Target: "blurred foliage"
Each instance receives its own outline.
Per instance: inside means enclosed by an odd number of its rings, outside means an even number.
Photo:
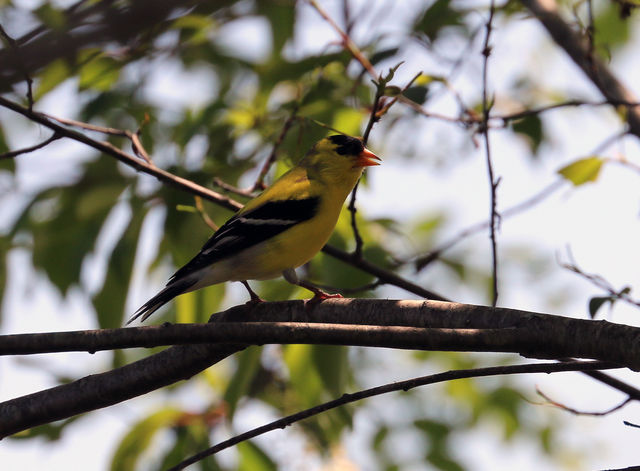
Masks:
[[[114,128],[141,129],[141,140],[157,165],[177,175],[212,188],[214,176],[231,185],[248,186],[276,142],[287,118],[293,121],[278,149],[278,161],[269,176],[280,175],[332,127],[348,134],[362,134],[369,117],[374,86],[348,53],[329,45],[337,36],[325,36],[311,53],[299,44],[300,10],[311,8],[303,2],[257,0],[253,1],[163,2],[154,24],[145,23],[130,2],[79,2],[71,7],[60,7],[61,2],[38,2],[33,10],[8,1],[0,21],[13,20],[9,31],[21,43],[45,44],[54,38],[82,36],[70,50],[62,48],[31,62],[36,103],[69,86],[74,108],[59,115]],[[7,256],[13,249],[28,248],[33,266],[65,297],[76,287],[90,297],[96,327],[119,327],[131,313],[132,301],[155,293],[170,270],[185,264],[212,232],[195,207],[193,196],[160,184],[86,148],[65,184],[42,184],[25,193],[0,240],[0,297],[7,286]],[[464,355],[384,351],[387,363],[381,366],[370,351],[324,346],[290,345],[271,350],[253,347],[189,382],[205,389],[209,404],[204,412],[175,405],[157,408],[131,426],[112,456],[111,470],[162,469],[210,445],[211,431],[233,424],[238,412],[258,403],[277,415],[292,413],[362,387],[366,383],[382,381],[381,368],[409,372],[425,364],[438,368],[468,368],[480,363]],[[455,381],[442,388],[382,398],[390,404],[408,404],[413,414],[393,416],[355,404],[298,423],[293,432],[308,440],[306,452],[322,459],[346,437],[360,411],[378,412],[368,451],[381,469],[435,469],[456,471],[468,468],[454,447],[455,439],[484,422],[496,424],[505,443],[522,434],[537,442],[542,452],[557,457],[561,452],[554,439],[555,424],[544,416],[533,422],[525,419],[523,398],[513,382],[497,378],[490,388],[472,380]],[[371,28],[359,46],[379,71],[386,70],[407,60],[406,46],[416,40],[430,53],[455,40],[468,49],[483,19],[465,3],[455,0],[437,0],[404,13],[411,16],[390,38]],[[410,225],[391,218],[372,220],[358,211],[356,219],[365,242],[364,258],[381,267],[412,277],[402,260],[434,243],[447,221],[445,207],[440,214],[419,214]],[[179,297],[154,319],[201,323],[221,307],[230,290],[224,284]],[[372,275],[320,253],[305,270],[312,280],[333,288],[356,289],[376,281]],[[250,441],[236,448],[237,467],[209,458],[196,465],[201,469],[271,470],[286,466],[281,455]],[[462,249],[438,261],[446,276],[482,294],[487,289],[490,274],[473,264],[474,254]],[[628,24],[611,2],[596,12],[596,45],[603,50],[623,45],[629,37]],[[375,127],[387,137],[402,124],[397,150],[388,157],[401,159],[422,117],[397,105]],[[437,73],[424,73],[402,95],[421,105],[446,92],[450,84]],[[546,136],[541,116],[533,115],[510,124],[510,131],[526,139],[533,159]],[[597,178],[603,159],[591,156],[564,167],[559,173],[577,186]],[[425,446],[416,463],[406,463],[387,445],[396,434],[411,433]],[[266,300],[308,296],[306,292],[279,280],[255,284]],[[346,251],[355,248],[349,213],[343,212],[330,243]],[[59,439],[75,419],[35,428],[13,439]],[[0,188],[17,189],[20,159],[0,159]],[[150,250],[143,229],[149,223],[160,237],[146,266],[139,261],[139,253]],[[14,85],[14,98],[25,102],[21,74],[6,74],[2,90]],[[222,224],[232,213],[207,202],[203,208],[216,224]],[[0,123],[0,153],[7,152],[7,130],[14,130],[13,116]],[[99,258],[107,268],[104,276],[85,273],[92,258]],[[114,352],[112,366],[122,365],[141,353]],[[497,9],[507,20],[522,9],[516,1]],[[130,289],[137,270],[145,279],[143,295]],[[101,137],[129,152],[129,144],[113,136]],[[590,310],[594,314],[610,298],[593,298]],[[525,105],[533,104],[534,85],[528,81]],[[396,96],[405,84],[399,79],[388,88]],[[166,390],[167,398],[187,388],[178,384]],[[127,222],[118,230],[112,220],[118,212]],[[114,26],[110,20],[129,16],[129,21]],[[103,238],[116,239],[112,246],[104,249]],[[360,290],[352,296],[373,296],[370,290]],[[384,9],[377,3],[371,12],[382,16]],[[433,407],[422,406],[427,393]],[[99,278],[97,289],[86,278]],[[164,214],[161,224],[152,214]],[[51,155],[51,170],[58,165]]]

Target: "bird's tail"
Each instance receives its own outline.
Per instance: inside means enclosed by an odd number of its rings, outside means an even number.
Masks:
[[[126,322],[126,326],[139,317],[141,317],[141,322],[143,322],[158,309],[177,296],[188,291],[191,286],[195,284],[195,280],[182,279],[171,283],[149,300],[135,312],[133,316]]]

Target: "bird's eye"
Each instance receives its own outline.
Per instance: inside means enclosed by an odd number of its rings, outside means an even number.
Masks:
[[[335,135],[328,137],[330,141],[337,146],[335,150],[338,154],[343,155],[347,155],[354,156],[359,154],[365,148],[361,140],[350,136],[342,135]]]

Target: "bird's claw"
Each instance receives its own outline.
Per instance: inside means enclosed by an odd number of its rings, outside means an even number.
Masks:
[[[313,297],[305,302],[306,306],[309,307],[313,306],[327,299],[332,299],[343,298],[342,294],[337,293],[333,294],[327,293],[319,290],[315,292]]]

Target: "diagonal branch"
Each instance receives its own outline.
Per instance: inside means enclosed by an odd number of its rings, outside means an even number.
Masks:
[[[589,371],[611,367],[612,366],[601,362],[581,362],[577,361],[569,363],[552,363],[530,364],[490,367],[461,370],[454,370],[387,384],[359,391],[355,393],[345,394],[338,398],[279,419],[226,440],[181,462],[166,471],[178,471],[205,458],[237,444],[271,431],[284,428],[298,422],[327,411],[344,405],[380,395],[398,391],[406,391],[422,386],[460,379],[484,377],[498,375],[542,373],[551,373],[571,371]]]
[[[628,103],[626,119],[629,126],[629,132],[640,138],[640,105],[637,104],[639,100],[609,69],[590,49],[588,38],[573,30],[561,17],[558,11],[554,0],[521,0],[522,4],[533,13],[546,29],[556,43],[564,50],[589,78],[607,100],[613,104]]]
[[[67,128],[54,122],[46,115],[31,110],[0,96],[0,105],[24,116],[52,130],[60,136],[70,138],[111,156],[141,172],[154,176],[159,180],[172,186],[187,190],[193,194],[214,202],[228,209],[236,210],[242,208],[241,204],[225,196],[170,173],[156,166],[125,152],[108,142],[103,142],[92,139],[79,132]]]
[[[172,347],[162,352],[122,367],[103,373],[91,375],[73,382],[0,403],[0,438],[10,435],[29,428],[100,408],[109,406],[191,377],[245,347],[242,346],[198,344]]]

